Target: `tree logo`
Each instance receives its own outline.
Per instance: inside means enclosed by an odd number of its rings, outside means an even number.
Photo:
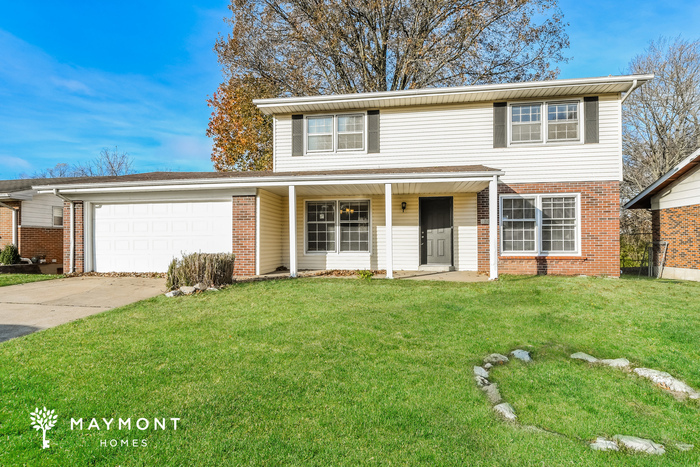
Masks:
[[[50,447],[49,441],[46,438],[46,431],[51,429],[55,424],[57,419],[57,415],[55,415],[55,410],[47,410],[45,406],[41,411],[37,408],[30,415],[32,425],[34,429],[43,431],[43,443],[42,448],[45,449]]]

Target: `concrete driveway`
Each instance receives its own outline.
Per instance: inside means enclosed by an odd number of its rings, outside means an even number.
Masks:
[[[165,280],[159,279],[128,277],[75,277],[72,278],[52,280],[0,287],[0,342],[82,318],[114,308],[152,297],[164,292]]]

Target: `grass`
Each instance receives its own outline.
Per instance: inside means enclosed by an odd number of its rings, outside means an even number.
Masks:
[[[0,274],[0,287],[25,283],[49,280],[64,277],[61,275],[39,274]]]
[[[223,291],[173,299],[159,297],[0,344],[0,465],[353,465],[357,464],[528,465],[694,465],[700,464],[700,404],[696,401],[680,402],[635,375],[567,359],[570,353],[581,350],[602,358],[626,357],[636,365],[665,370],[700,389],[700,284],[658,280],[537,277],[505,277],[497,283],[467,283],[334,279],[303,279],[233,285]],[[525,425],[534,425],[566,436],[534,431],[500,421],[473,382],[472,367],[490,352],[507,353],[514,348],[530,348],[535,360],[530,366],[516,361],[493,370],[492,376]],[[95,418],[180,417],[178,430],[70,431],[70,418]],[[651,437],[668,445],[663,457],[589,450],[586,440],[616,433]],[[30,428],[29,411],[45,405],[59,414],[58,426],[46,433],[53,447],[41,450],[41,433]],[[145,439],[148,447],[100,447],[100,440]],[[695,443],[696,449],[685,453],[672,448],[671,442]]]

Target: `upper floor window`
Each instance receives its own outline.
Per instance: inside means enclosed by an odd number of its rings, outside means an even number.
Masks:
[[[365,139],[365,127],[364,114],[338,114],[340,115],[310,116],[306,118],[306,152],[364,151]]]
[[[580,141],[580,118],[579,101],[568,101],[566,102],[554,102],[514,104],[510,105],[510,144]],[[547,116],[543,126],[543,115]]]

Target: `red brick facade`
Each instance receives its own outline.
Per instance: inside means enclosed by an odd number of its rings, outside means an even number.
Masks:
[[[74,272],[84,272],[84,226],[83,205],[82,201],[75,201],[75,259],[74,257],[75,267]],[[70,202],[64,202],[63,255],[64,272],[67,273],[71,272],[70,255],[70,227],[71,223],[70,206]]]
[[[233,204],[232,215],[233,227],[232,250],[235,255],[234,271],[234,275],[238,276],[255,275],[256,241],[256,198],[253,194],[249,196],[233,196]]]
[[[620,273],[619,262],[619,181],[610,182],[567,182],[557,183],[499,184],[498,194],[516,194],[579,193],[581,198],[580,226],[581,230],[581,256],[521,256],[515,257],[499,255],[499,274],[516,274],[593,275],[618,277]],[[489,219],[489,194],[487,189],[477,195],[478,256],[478,267],[480,272],[489,272],[489,224],[482,224],[482,219]],[[500,248],[500,229],[499,231],[499,250]]]
[[[13,236],[12,227],[12,217],[13,215],[12,210],[4,207],[0,207],[0,249],[4,248],[7,245],[12,243]],[[20,208],[20,201],[5,201],[2,203],[15,208]]]
[[[22,220],[21,203],[18,201],[8,201],[3,203],[20,209],[18,216],[19,226],[17,230],[18,236],[18,247],[21,257],[28,258],[37,257],[44,258],[47,263],[53,263],[53,259],[60,266],[63,262],[62,233],[62,228],[48,227],[38,227],[22,226]],[[5,208],[0,208],[0,248],[12,243],[12,210]]]
[[[700,205],[695,205],[657,210],[652,210],[652,229],[654,241],[665,241],[669,242],[666,258],[665,267],[689,269],[700,269]]]

